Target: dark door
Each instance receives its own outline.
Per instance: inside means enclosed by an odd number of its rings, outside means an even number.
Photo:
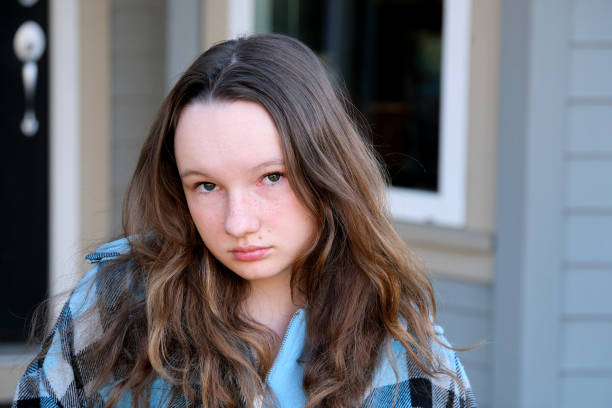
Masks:
[[[44,0],[35,1],[1,0],[0,5],[0,136],[2,140],[0,151],[0,261],[0,342],[21,342],[27,337],[25,326],[35,307],[45,297],[47,290],[48,258],[48,194],[48,147],[49,143],[48,92],[49,85],[48,76],[48,2]],[[36,62],[37,73],[34,98],[28,99],[38,122],[38,129],[30,136],[25,136],[21,128],[26,108],[25,90],[22,77],[23,63],[18,58],[14,49],[14,37],[20,26],[27,21],[35,21],[42,29],[46,42],[45,50]],[[29,134],[34,128],[30,120]],[[32,77],[32,69],[26,74]]]

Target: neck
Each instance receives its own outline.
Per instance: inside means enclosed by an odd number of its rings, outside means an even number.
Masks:
[[[293,314],[305,303],[300,299],[292,299],[291,295],[290,280],[290,276],[278,276],[272,279],[256,280],[250,282],[250,293],[245,303],[245,311],[252,319],[274,331],[282,339]]]

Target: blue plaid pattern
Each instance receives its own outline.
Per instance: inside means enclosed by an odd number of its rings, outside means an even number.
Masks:
[[[54,326],[42,344],[43,356],[32,361],[18,384],[12,408],[36,407],[53,408],[60,407],[71,408],[90,406],[100,408],[103,404],[103,396],[91,394],[91,387],[97,368],[90,357],[91,348],[104,331],[105,324],[94,306],[96,298],[103,292],[94,284],[96,273],[101,263],[129,250],[126,240],[120,240],[106,245],[87,257],[89,261],[96,264],[79,283],[64,306]],[[397,341],[393,341],[383,355],[374,377],[373,383],[364,400],[364,407],[373,408],[393,407],[400,408],[416,407],[425,408],[452,408],[477,407],[469,382],[462,365],[454,352],[433,342],[432,347],[444,367],[453,372],[462,383],[463,390],[454,379],[447,376],[429,377],[407,355],[405,350]],[[185,406],[184,401],[169,402],[170,385],[159,379],[152,387],[151,406]],[[128,394],[122,398],[117,406],[130,407],[131,401]],[[442,332],[437,331],[443,341]],[[108,289],[103,294],[110,295]]]

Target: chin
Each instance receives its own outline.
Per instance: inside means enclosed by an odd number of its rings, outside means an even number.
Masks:
[[[284,273],[277,270],[274,272],[269,272],[274,268],[267,268],[263,266],[265,265],[260,265],[249,267],[249,265],[243,266],[233,267],[228,265],[229,269],[239,276],[248,281],[264,280],[276,277]]]

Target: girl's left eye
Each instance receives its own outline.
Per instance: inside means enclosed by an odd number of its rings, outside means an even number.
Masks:
[[[263,181],[264,183],[269,185],[278,183],[281,179],[283,175],[281,173],[277,172],[276,173],[272,173],[268,174],[263,177]]]

